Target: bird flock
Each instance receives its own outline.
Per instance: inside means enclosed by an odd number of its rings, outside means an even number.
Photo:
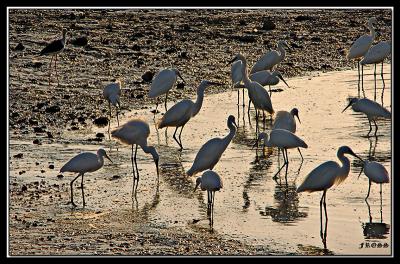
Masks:
[[[307,143],[296,135],[296,117],[300,124],[299,109],[294,107],[289,111],[282,110],[275,113],[271,98],[272,92],[270,86],[279,84],[280,79],[289,87],[282,75],[276,68],[286,57],[286,49],[290,49],[288,44],[283,40],[278,42],[277,47],[278,51],[274,50],[269,51],[260,57],[258,61],[250,68],[244,54],[238,53],[228,63],[231,67],[231,87],[247,89],[249,98],[248,112],[250,116],[250,104],[254,106],[256,118],[256,147],[262,141],[261,147],[277,148],[283,152],[284,164],[274,176],[276,177],[282,168],[289,165],[288,149],[298,148],[303,163],[303,156],[299,148],[308,148]],[[328,189],[343,182],[348,177],[350,170],[350,160],[344,155],[350,155],[362,161],[363,167],[360,176],[363,170],[369,181],[368,193],[365,199],[369,198],[371,182],[380,184],[389,182],[389,175],[386,169],[380,164],[374,161],[365,161],[360,157],[348,146],[339,146],[337,152],[337,157],[341,164],[334,161],[328,161],[321,164],[306,175],[296,192],[323,192],[320,202],[321,238],[326,249],[326,232],[328,220],[326,205],[326,194]],[[224,85],[225,84],[206,80],[202,80],[197,89],[197,97],[195,101],[186,99],[179,102],[167,109],[168,92],[175,86],[178,77],[185,82],[178,69],[174,68],[160,70],[153,80],[148,94],[148,98],[156,98],[156,115],[160,98],[165,95],[165,113],[158,121],[156,125],[159,129],[170,127],[175,127],[173,137],[179,147],[179,151],[183,151],[182,132],[186,124],[199,113],[203,103],[205,90],[209,87]],[[351,106],[354,111],[363,113],[367,116],[370,127],[367,137],[372,132],[372,121],[376,127],[374,136],[377,136],[378,127],[376,121],[380,118],[391,119],[391,113],[378,103],[365,97],[360,99],[360,86],[364,93],[363,76],[363,67],[367,64],[375,64],[382,63],[382,69],[381,76],[383,81],[383,61],[390,54],[391,46],[390,41],[385,41],[372,45],[377,35],[373,25],[379,22],[374,18],[369,18],[368,25],[371,35],[364,35],[358,38],[350,48],[346,58],[356,60],[358,67],[358,97],[351,98],[344,111]],[[204,143],[198,151],[191,167],[186,173],[189,177],[203,172],[202,176],[197,178],[194,191],[199,187],[208,194],[208,211],[211,227],[213,222],[213,213],[215,192],[220,190],[223,186],[222,177],[213,170],[234,137],[238,128],[234,115],[229,115],[227,119],[228,134],[222,138],[213,138]],[[157,180],[159,176],[159,161],[160,157],[155,147],[150,145],[147,140],[150,134],[149,124],[143,120],[135,118],[120,126],[118,114],[120,109],[121,83],[118,79],[104,87],[103,94],[109,105],[110,119],[108,131],[110,132],[111,112],[111,103],[116,109],[118,127],[111,132],[111,137],[131,146],[131,159],[134,190],[132,194],[136,194],[139,178],[139,171],[137,161],[137,150],[139,146],[145,153],[151,154],[156,167]],[[61,168],[60,172],[73,172],[79,174],[70,182],[71,192],[71,205],[76,206],[73,199],[73,183],[81,176],[81,187],[83,203],[85,207],[83,180],[84,173],[94,172],[104,165],[104,157],[112,161],[103,148],[99,149],[96,154],[88,152],[82,153],[74,157]],[[52,55],[49,70],[49,85],[51,73],[51,65],[54,55],[56,66],[57,54],[63,51],[66,41],[66,30],[62,29],[63,38],[53,41],[41,51],[40,55]],[[262,115],[264,125],[268,114],[273,122],[271,131],[261,131],[257,124]],[[323,226],[322,207],[324,207],[325,223],[325,229]],[[243,90],[243,108],[245,105],[245,95]],[[240,93],[238,88],[238,106]],[[269,91],[264,87],[269,85]],[[177,132],[180,127],[180,131],[177,137]]]

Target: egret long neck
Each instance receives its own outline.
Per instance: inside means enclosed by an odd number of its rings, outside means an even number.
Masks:
[[[372,22],[368,22],[368,27],[370,31],[370,35],[372,36],[373,40],[375,39],[376,35],[375,29],[374,28]]]
[[[228,123],[228,126],[230,130],[229,134],[223,138],[223,140],[225,147],[229,145],[229,144],[233,138],[236,132],[236,128],[232,123]]]
[[[103,166],[104,162],[104,157],[102,155],[98,155],[99,167],[101,168]]]
[[[242,56],[241,60],[243,64],[242,67],[242,75],[244,84],[246,88],[248,88],[250,84],[251,81],[250,80],[248,76],[247,69],[247,60],[243,57]]]
[[[140,146],[145,153],[151,153],[151,149],[147,144],[147,142],[146,142],[142,144],[140,144]]]
[[[278,49],[280,53],[280,56],[279,56],[282,62],[283,59],[284,60],[286,53],[286,52],[282,43],[279,43],[278,45]]]
[[[196,101],[194,105],[194,109],[192,115],[192,117],[196,115],[197,115],[200,110],[202,106],[204,97],[204,93],[206,88],[205,86],[200,86],[197,91],[197,97]]]
[[[345,154],[341,152],[337,154],[338,158],[341,162],[342,163],[342,167],[340,169],[340,175],[337,177],[341,178],[341,182],[342,181],[348,176],[350,169],[350,162],[348,158],[343,155]]]

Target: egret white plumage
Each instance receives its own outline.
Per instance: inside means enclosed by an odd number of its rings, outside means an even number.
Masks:
[[[328,189],[334,185],[338,185],[342,182],[347,178],[350,171],[350,162],[348,158],[343,155],[345,154],[349,154],[361,160],[362,160],[359,156],[354,153],[350,147],[346,146],[341,146],[337,152],[337,158],[341,161],[342,165],[341,167],[337,162],[333,161],[328,161],[323,163],[311,171],[305,178],[303,182],[297,189],[297,193],[304,192],[308,192],[323,191],[320,203],[321,238],[326,249],[326,236],[328,219],[327,215],[326,204],[326,193]],[[325,217],[326,219],[324,236],[322,229],[322,204],[324,205]]]
[[[350,61],[350,59],[355,59],[357,60],[358,70],[358,85],[360,82],[360,63],[361,57],[363,57],[371,46],[376,36],[376,34],[375,30],[373,26],[374,22],[376,24],[378,23],[376,19],[377,18],[371,17],[368,22],[368,27],[370,31],[370,35],[364,35],[359,37],[353,44],[350,48],[347,57]],[[361,79],[362,87],[363,89],[363,64],[362,66],[361,75]]]
[[[191,167],[187,172],[187,175],[190,176],[194,175],[199,172],[209,169],[212,170],[216,164],[217,164],[223,153],[226,149],[232,140],[236,133],[237,127],[234,116],[230,115],[227,121],[227,125],[230,131],[226,137],[222,138],[214,138],[206,142],[199,150]]]
[[[241,61],[239,60],[238,60],[231,64],[231,72],[232,88],[236,88],[235,87],[239,88],[238,86],[242,80],[242,68],[243,66]],[[244,89],[242,90],[243,96],[243,106],[245,105],[244,100]],[[240,95],[239,94],[239,89],[238,91],[238,103],[237,103],[239,106],[239,99]]]
[[[63,51],[65,47],[66,41],[66,37],[67,29],[63,28],[62,31],[62,38],[60,39],[55,40],[49,43],[45,48],[41,50],[40,55],[40,56],[45,55],[51,55],[51,59],[49,67],[49,86],[50,84],[51,70],[51,66],[54,56],[55,58],[55,68],[58,85],[59,85],[57,71],[56,63],[57,61],[57,55]]]
[[[159,161],[159,156],[154,146],[148,146],[147,139],[150,133],[150,129],[148,124],[144,121],[139,119],[133,119],[128,122],[122,126],[111,132],[112,136],[124,143],[132,146],[131,158],[133,174],[133,195],[135,195],[135,183],[137,179],[136,188],[137,188],[139,180],[139,172],[136,159],[138,146],[140,146],[145,153],[149,153],[152,155],[154,162],[156,166],[157,174],[157,178],[159,175],[158,163]],[[133,156],[133,151],[134,145],[136,145],[135,153]],[[136,176],[134,166],[135,164],[136,170]]]
[[[197,191],[196,190],[199,185],[202,191],[207,191],[208,201],[208,211],[211,215],[210,220],[210,226],[214,225],[213,224],[213,217],[214,205],[215,191],[219,191],[223,186],[223,183],[221,178],[216,172],[209,170],[205,172],[204,172],[200,178],[199,176],[196,180],[196,185],[193,191]]]
[[[202,106],[203,101],[204,97],[204,93],[206,88],[213,85],[222,85],[219,83],[203,80],[200,84],[197,89],[197,97],[196,102],[187,99],[183,100],[176,104],[167,111],[161,119],[160,123],[158,124],[158,128],[171,127],[176,127],[173,137],[180,147],[181,151],[183,148],[181,138],[182,131],[187,122],[193,117],[198,114]],[[176,138],[176,133],[179,127],[181,127],[181,130],[179,134],[179,142]]]
[[[263,140],[263,147],[267,146],[268,147],[277,147],[282,150],[283,155],[284,159],[284,164],[278,171],[274,176],[275,177],[286,164],[287,166],[289,162],[288,158],[287,149],[303,147],[301,148],[308,148],[308,145],[300,138],[293,133],[285,129],[273,129],[269,136],[264,132],[260,133],[258,137],[257,141],[253,147],[257,145],[259,141]],[[285,156],[286,153],[286,158]]]
[[[252,102],[256,110],[256,117],[258,120],[258,110],[266,111],[272,115],[274,111],[270,97],[268,93],[262,85],[249,79],[247,71],[247,60],[242,54],[238,54],[230,61],[233,62],[237,60],[241,60],[243,64],[242,68],[242,72],[243,80],[245,86],[248,90],[249,98],[250,98],[248,112],[249,114],[250,108],[250,101]]]
[[[365,98],[360,99],[358,98],[351,98],[348,105],[346,107],[342,112],[344,112],[347,108],[351,106],[354,111],[357,112],[361,112],[367,115],[368,121],[369,121],[370,129],[367,135],[368,137],[372,129],[371,121],[373,121],[375,125],[376,128],[374,136],[375,134],[375,137],[378,129],[378,127],[375,121],[379,118],[383,118],[390,119],[391,117],[391,113],[386,109],[377,103],[369,99]]]
[[[166,94],[165,103],[165,110],[167,110],[167,103],[168,93],[170,89],[174,86],[176,82],[178,76],[184,82],[185,82],[177,68],[172,68],[170,69],[166,69],[162,70],[155,76],[153,80],[148,94],[150,98],[153,98]],[[157,100],[156,106],[156,110],[157,112],[158,102]]]
[[[105,149],[100,148],[96,154],[89,152],[85,152],[81,153],[74,157],[63,166],[60,170],[60,172],[75,172],[79,174],[72,180],[70,184],[71,192],[71,204],[76,207],[76,205],[73,200],[73,184],[78,177],[82,176],[81,184],[81,188],[83,201],[83,206],[85,206],[85,201],[83,183],[83,177],[85,173],[92,172],[96,171],[102,167],[104,163],[104,156],[112,162],[106,153]]]
[[[120,106],[121,87],[121,83],[120,79],[106,85],[103,90],[103,94],[104,98],[108,101],[109,106],[110,118],[109,126],[110,128],[111,118],[111,103],[115,108],[116,106],[116,113],[118,125],[119,127],[119,119],[118,114]]]
[[[296,122],[294,117],[296,116],[299,122],[301,124],[298,113],[299,112],[297,108],[293,108],[290,112],[284,111],[278,111],[275,118],[272,128],[272,130],[277,129],[285,129],[295,134],[296,130]],[[301,156],[301,157],[303,161],[303,157],[301,153],[300,148],[297,148]]]
[[[282,40],[278,42],[277,47],[278,51],[274,50],[272,50],[263,55],[259,60],[255,63],[250,72],[252,74],[259,71],[268,70],[272,70],[274,66],[278,64],[282,61],[284,60],[286,53],[285,48],[290,49],[286,42]]]
[[[369,186],[367,195],[365,199],[366,200],[368,199],[372,182],[380,184],[380,190],[381,200],[382,198],[382,184],[385,183],[389,183],[389,176],[388,172],[385,167],[381,164],[377,162],[373,161],[369,161],[365,160],[364,163],[363,167],[358,177],[360,177],[361,173],[364,171],[365,175],[368,177],[369,181]]]
[[[386,58],[390,55],[391,51],[391,42],[389,41],[382,41],[377,44],[372,46],[365,55],[363,59],[360,61],[361,65],[372,64],[374,64],[374,75],[375,87],[374,100],[376,100],[376,65],[381,62],[381,76],[383,84],[384,85],[385,85],[384,81],[383,72],[383,63]]]

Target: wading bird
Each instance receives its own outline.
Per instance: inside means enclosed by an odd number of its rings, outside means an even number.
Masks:
[[[139,170],[138,170],[136,158],[138,146],[140,146],[145,153],[149,153],[152,155],[154,162],[156,166],[157,174],[157,179],[159,175],[158,163],[159,161],[159,156],[154,146],[147,146],[147,139],[150,133],[149,125],[145,121],[138,119],[133,119],[122,126],[111,132],[112,136],[118,139],[124,143],[132,146],[131,158],[133,174],[133,191],[132,196],[135,196],[135,191],[137,188],[139,181]],[[136,145],[135,154],[133,155],[134,144]],[[136,175],[135,175],[135,167],[136,169]],[[136,181],[136,187],[134,186]]]
[[[194,175],[197,173],[208,169],[213,170],[214,166],[217,164],[223,153],[226,149],[236,133],[237,127],[234,116],[230,115],[227,121],[227,125],[230,131],[228,135],[223,138],[214,138],[208,141],[201,147],[196,156],[192,166],[187,172],[187,175],[190,176]]]
[[[269,93],[271,98],[271,85],[277,85],[281,79],[284,82],[288,88],[289,86],[284,79],[282,75],[279,71],[276,70],[271,73],[270,71],[266,70],[262,71],[261,71],[251,74],[249,77],[251,81],[253,81],[257,82],[263,86],[268,85],[269,87]]]
[[[212,171],[208,171],[204,172],[200,178],[199,176],[196,180],[196,185],[194,189],[195,192],[197,188],[199,185],[202,191],[207,191],[208,201],[208,209],[207,211],[210,216],[210,224],[211,228],[213,225],[214,205],[215,191],[219,191],[223,186],[223,183],[221,178],[216,172]]]
[[[374,64],[374,81],[375,85],[374,100],[376,100],[376,65],[381,62],[381,76],[383,84],[383,89],[385,85],[383,73],[383,63],[386,58],[390,55],[391,51],[391,42],[389,41],[382,41],[377,44],[372,46],[365,55],[363,59],[360,61],[361,65],[372,64]],[[382,101],[383,99],[383,91],[382,92]]]
[[[58,39],[53,41],[50,43],[40,52],[40,56],[45,55],[51,55],[51,60],[49,68],[49,86],[50,84],[51,70],[51,66],[54,56],[55,58],[55,69],[58,85],[59,85],[57,70],[56,64],[57,62],[57,55],[63,51],[65,47],[67,29],[64,28],[62,31],[62,35],[63,35],[62,39]]]
[[[282,40],[280,41],[279,41],[277,45],[278,51],[274,50],[272,50],[263,55],[254,65],[249,73],[253,74],[253,73],[265,70],[272,70],[274,66],[278,64],[285,59],[286,52],[284,48],[285,47],[288,49],[290,49],[286,42]]]
[[[264,132],[260,133],[258,137],[257,141],[254,145],[253,148],[257,145],[259,141],[263,140],[263,147],[267,146],[268,147],[277,147],[282,150],[283,155],[284,159],[284,164],[273,177],[275,178],[282,168],[289,163],[287,149],[303,147],[301,148],[308,148],[308,145],[300,138],[293,133],[287,130],[283,129],[275,129],[270,132],[270,136]],[[286,158],[285,156],[286,153]]]
[[[250,111],[250,102],[252,102],[256,110],[256,118],[258,121],[258,110],[266,111],[272,115],[274,112],[269,94],[262,85],[256,82],[250,80],[247,73],[247,61],[245,57],[241,54],[237,54],[230,62],[231,63],[237,60],[242,61],[243,65],[242,69],[242,73],[244,85],[248,90],[250,100],[249,102],[248,115]]]
[[[104,98],[108,101],[109,107],[110,117],[109,128],[110,130],[111,116],[111,104],[116,107],[116,113],[118,125],[119,127],[119,119],[118,115],[120,106],[121,86],[121,82],[118,80],[115,81],[105,86],[103,90],[103,94]]]
[[[337,162],[333,161],[328,161],[323,163],[314,169],[308,174],[303,182],[297,189],[297,193],[304,192],[308,192],[323,191],[323,193],[320,202],[320,213],[321,227],[320,232],[321,238],[325,248],[326,248],[327,225],[328,221],[326,206],[326,193],[328,189],[334,185],[338,185],[342,182],[347,178],[350,171],[350,162],[348,158],[343,155],[345,154],[349,154],[361,160],[363,160],[353,152],[350,147],[346,146],[341,146],[337,152],[337,158],[341,161],[342,165],[341,167]],[[326,221],[325,226],[325,231],[323,235],[322,220],[322,204],[324,205],[325,217]]]
[[[231,72],[232,88],[241,88],[239,87],[241,80],[242,82],[242,68],[243,66],[241,61],[239,60],[238,60],[231,64]],[[239,100],[240,96],[239,89],[238,90],[237,105],[239,105]],[[244,89],[242,89],[243,97],[243,101],[242,105],[245,106],[244,95]],[[242,88],[244,88],[243,86]]]
[[[63,166],[60,170],[60,172],[74,172],[79,174],[72,180],[70,184],[71,192],[71,204],[76,208],[76,205],[73,200],[73,184],[78,177],[82,175],[81,183],[81,187],[83,202],[83,206],[86,205],[85,201],[83,183],[83,177],[85,173],[92,172],[96,171],[102,167],[104,163],[104,156],[112,162],[108,156],[105,150],[100,148],[96,154],[89,152],[85,152],[81,153],[74,157]]]
[[[352,106],[352,109],[356,112],[361,112],[368,116],[367,117],[369,122],[370,129],[367,135],[368,137],[372,129],[371,121],[373,121],[375,125],[376,129],[374,135],[376,136],[378,128],[376,121],[379,117],[390,119],[391,117],[391,113],[386,109],[377,103],[369,99],[365,98],[360,99],[356,98],[351,98],[348,105],[342,112],[343,113],[348,107]]]
[[[296,130],[296,122],[294,117],[296,116],[300,124],[301,123],[298,114],[299,112],[297,108],[293,108],[290,112],[284,111],[278,111],[275,118],[272,128],[272,130],[277,129],[285,129],[295,134]],[[303,157],[299,147],[297,148],[301,156],[303,162]]]
[[[359,37],[353,44],[350,48],[349,53],[348,51],[347,57],[350,61],[350,59],[355,59],[357,60],[358,70],[358,93],[360,90],[360,63],[361,57],[363,57],[371,46],[376,36],[376,34],[375,30],[373,26],[374,22],[376,24],[378,23],[376,19],[377,18],[371,17],[368,22],[368,27],[370,31],[370,35],[364,35]],[[363,90],[363,66],[362,64],[361,75],[361,86]]]
[[[165,103],[165,109],[167,112],[167,102],[168,94],[169,90],[173,87],[176,82],[178,76],[184,82],[185,82],[180,73],[177,69],[173,68],[171,69],[166,69],[162,70],[157,74],[152,82],[149,92],[149,97],[152,98],[158,97],[164,94],[166,94]],[[158,100],[157,98],[155,114],[157,112],[158,104]]]
[[[202,106],[203,101],[204,97],[204,93],[206,88],[212,85],[221,85],[221,84],[214,82],[203,80],[200,84],[197,89],[197,97],[196,102],[187,99],[183,100],[176,104],[167,111],[162,118],[158,126],[159,129],[166,127],[176,127],[173,137],[180,147],[181,151],[183,148],[181,138],[182,131],[187,122],[193,117],[198,114]],[[176,137],[176,133],[179,127],[181,127],[181,130],[179,134],[179,142]]]
[[[365,161],[362,169],[358,177],[360,177],[361,174],[363,170],[365,174],[368,177],[369,181],[369,186],[367,195],[365,199],[366,200],[368,199],[372,182],[380,184],[380,196],[382,201],[382,183],[389,183],[389,176],[388,172],[384,166],[377,162],[373,161]]]

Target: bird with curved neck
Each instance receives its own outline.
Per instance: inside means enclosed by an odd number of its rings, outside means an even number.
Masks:
[[[120,107],[121,86],[121,81],[116,79],[112,82],[106,85],[103,90],[103,97],[108,101],[110,117],[110,120],[108,129],[110,130],[111,116],[111,103],[115,108],[116,106],[116,112],[118,127],[119,125],[119,117],[118,115]]]
[[[112,162],[108,155],[107,155],[105,150],[100,148],[96,154],[89,152],[85,152],[81,153],[74,157],[63,166],[60,170],[60,172],[75,172],[79,174],[70,182],[71,192],[71,199],[70,203],[75,207],[77,207],[73,200],[73,184],[78,177],[82,175],[81,186],[82,196],[83,202],[83,206],[86,206],[85,200],[83,184],[83,178],[85,173],[89,172],[93,172],[103,167],[104,163],[104,156]]]
[[[289,47],[285,41],[282,40],[278,42],[277,47],[278,51],[274,50],[272,50],[263,55],[259,60],[255,63],[250,72],[252,74],[259,71],[266,70],[272,70],[274,66],[278,64],[285,59],[286,53],[285,47],[289,49]]]
[[[224,138],[214,138],[206,142],[200,149],[196,156],[192,166],[187,172],[187,175],[190,176],[194,175],[197,173],[208,169],[212,170],[219,160],[231,141],[235,135],[237,130],[237,126],[235,121],[235,117],[233,115],[229,115],[227,122],[227,125],[230,131]]]
[[[158,124],[158,128],[171,127],[176,127],[173,137],[180,147],[180,152],[183,148],[181,138],[182,131],[187,122],[193,117],[197,115],[202,107],[204,96],[205,89],[210,86],[215,85],[222,85],[222,84],[205,80],[203,80],[200,84],[197,89],[197,98],[195,102],[191,100],[186,99],[179,102],[169,109],[164,115],[161,119],[160,123]],[[181,130],[179,134],[179,142],[176,137],[176,133],[179,127],[181,127]]]
[[[132,149],[131,158],[133,174],[133,184],[134,190],[132,195],[135,195],[135,191],[138,185],[139,179],[139,172],[136,159],[138,146],[140,146],[145,153],[149,153],[152,155],[154,162],[156,166],[157,174],[157,178],[159,175],[158,163],[159,161],[159,156],[154,146],[148,146],[147,139],[150,133],[150,129],[148,124],[144,121],[139,119],[133,119],[122,126],[111,132],[112,136],[118,139],[122,142],[126,144],[132,145]],[[133,156],[133,151],[134,145],[136,145],[135,153]],[[137,179],[136,187],[134,186]],[[136,175],[135,172],[135,167],[136,169]]]
[[[57,70],[56,64],[57,62],[57,55],[63,51],[65,47],[66,41],[66,37],[67,29],[63,28],[62,33],[63,38],[55,40],[48,44],[45,48],[41,50],[40,55],[40,56],[45,55],[52,55],[49,67],[49,84],[50,86],[51,68],[52,63],[54,56],[55,58],[55,68],[56,76],[58,84],[59,85]]]
[[[359,156],[354,153],[350,147],[346,146],[341,146],[337,152],[337,158],[341,161],[342,165],[341,167],[337,162],[333,161],[328,161],[323,163],[310,172],[306,177],[302,184],[297,188],[297,192],[308,192],[323,191],[323,193],[320,202],[320,212],[321,228],[320,230],[321,238],[326,248],[326,240],[327,224],[328,220],[326,206],[326,193],[328,189],[334,185],[337,185],[344,181],[347,178],[350,171],[350,162],[348,158],[343,155],[349,154],[363,161]],[[325,231],[323,235],[322,222],[322,204],[324,205],[325,215],[326,220],[325,227]]]
[[[277,70],[273,71],[264,70],[252,74],[249,76],[250,80],[257,82],[263,86],[268,85],[269,87],[269,94],[271,98],[271,85],[277,85],[281,79],[284,82],[288,88],[289,86],[284,79],[281,73]]]
[[[256,110],[256,119],[258,119],[258,110],[266,111],[272,115],[274,111],[270,97],[268,93],[262,85],[257,82],[250,80],[248,76],[247,69],[247,61],[245,57],[241,54],[237,54],[231,61],[230,63],[235,62],[233,61],[241,60],[243,65],[242,68],[242,73],[244,85],[247,89],[249,94],[250,101],[249,101],[248,114],[250,110],[250,103],[252,102]]]
[[[347,55],[347,59],[355,59],[357,60],[358,72],[358,84],[360,84],[360,60],[368,51],[368,50],[371,46],[376,36],[376,33],[373,24],[377,24],[378,23],[376,19],[377,18],[371,17],[368,22],[368,27],[370,31],[370,35],[364,35],[359,37],[353,44],[350,48],[348,53]],[[361,86],[363,89],[363,66],[362,64],[361,71]],[[360,91],[360,86],[358,87],[359,91]]]

